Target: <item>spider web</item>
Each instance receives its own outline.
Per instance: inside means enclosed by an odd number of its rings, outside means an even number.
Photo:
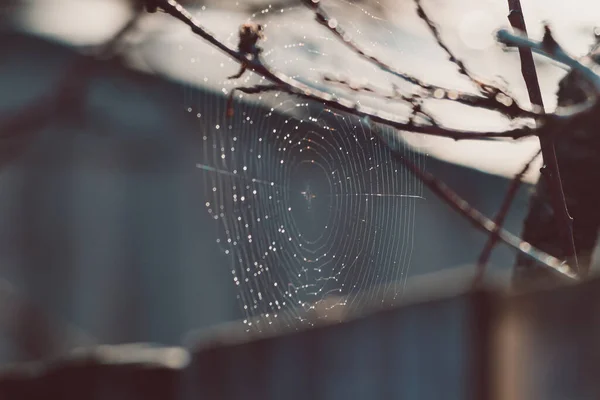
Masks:
[[[427,157],[402,144],[394,130],[372,126],[369,122],[282,94],[235,95],[234,116],[228,119],[226,102],[210,93],[188,104],[187,110],[198,118],[202,155],[196,167],[205,175],[206,210],[215,222],[215,244],[229,257],[231,276],[248,329],[260,329],[275,322],[289,326],[315,322],[309,313],[318,309],[317,318],[328,318],[344,307],[357,310],[401,296],[411,263],[417,205],[424,200],[422,185],[394,160],[387,145],[376,138],[373,129],[378,129],[400,153],[421,167]],[[342,45],[327,38],[327,33],[317,27],[310,14],[293,7],[276,10],[268,7],[251,17],[278,32],[288,32],[287,38],[266,41],[264,56],[270,65],[310,84],[323,86],[323,73],[328,69],[358,77],[356,70],[339,67],[335,54],[326,49]],[[215,82],[204,81],[227,95],[236,86],[263,82],[252,74],[236,83],[226,80],[224,75]],[[368,103],[389,106],[382,100],[358,93],[344,93],[345,87],[331,89],[362,104]],[[337,2],[345,7],[357,7],[364,17],[376,21],[380,28],[384,22],[359,5]],[[294,18],[268,17],[268,13],[293,13]],[[392,88],[391,80],[380,74],[377,79]],[[388,37],[378,45],[392,45],[388,30],[382,29]],[[359,23],[350,32],[360,36]],[[308,59],[310,64],[318,59],[319,68],[305,64]],[[398,105],[398,111],[408,114],[406,106]],[[373,68],[367,64],[361,66],[363,72]],[[235,63],[229,69],[235,72]]]

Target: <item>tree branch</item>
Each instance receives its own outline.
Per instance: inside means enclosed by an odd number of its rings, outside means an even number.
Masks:
[[[473,283],[473,287],[478,287],[481,283],[484,276],[487,263],[494,247],[497,243],[498,239],[498,231],[502,226],[512,203],[522,183],[522,178],[528,171],[533,163],[541,153],[541,148],[525,165],[520,172],[515,175],[511,182],[497,215],[494,220],[496,227],[490,235],[489,235],[483,250],[480,255],[477,265],[477,271]]]
[[[557,233],[562,239],[562,248],[564,252],[561,256],[565,256],[574,264],[574,268],[578,271],[577,253],[574,240],[572,219],[568,211],[557,159],[553,137],[540,137],[539,139],[544,162],[541,179],[545,179],[550,187],[551,201]],[[526,84],[531,103],[544,112],[544,106],[532,53],[532,47],[551,52],[554,57],[560,58],[565,61],[564,54],[556,42],[551,36],[547,26],[546,33],[542,42],[537,46],[527,40],[523,41],[523,45],[519,47],[522,74]],[[508,18],[513,28],[527,35],[527,31],[521,7],[520,0],[508,0],[509,10]],[[499,39],[503,37],[502,30],[498,34]],[[554,129],[558,129],[557,125]],[[568,57],[569,60],[574,60]]]
[[[487,88],[487,91],[482,91],[483,95],[475,95],[431,84],[419,79],[392,66],[362,49],[351,37],[335,18],[331,17],[320,5],[320,1],[308,0],[302,0],[304,4],[314,11],[316,21],[326,28],[335,37],[361,58],[369,62],[383,71],[421,88],[425,93],[424,97],[453,101],[468,106],[499,112],[511,119],[520,118],[538,118],[542,115],[533,111],[523,109],[514,98],[501,90],[488,84],[484,84],[471,77],[472,82],[478,82],[475,86]],[[439,39],[438,43],[448,52],[450,51]],[[421,17],[430,22],[423,10]],[[457,59],[451,56],[453,60]]]
[[[422,102],[423,98],[420,94],[406,95],[400,92],[396,86],[394,86],[394,91],[389,94],[384,93],[384,91],[372,85],[357,85],[346,79],[340,79],[328,76],[323,76],[324,81],[342,86],[352,91],[366,93],[379,98],[389,100],[398,100],[403,102],[412,107],[412,116],[416,116],[419,115],[427,120],[431,125],[438,126],[438,124],[430,113],[424,110]]]
[[[519,253],[554,271],[560,275],[570,280],[574,280],[578,279],[575,271],[565,263],[563,263],[555,257],[541,251],[537,249],[530,244],[521,240],[517,237],[505,230],[499,225],[482,214],[450,188],[431,174],[422,170],[396,150],[390,146],[393,158],[399,162],[405,167],[445,203],[465,218],[474,226],[480,230],[496,237],[503,242],[514,249]],[[387,141],[374,129],[374,133],[385,141]]]
[[[356,102],[346,99],[339,99],[334,95],[319,90],[299,82],[278,71],[272,70],[257,57],[250,57],[246,54],[231,48],[217,39],[210,33],[182,6],[174,0],[154,0],[160,9],[183,22],[190,27],[193,32],[238,62],[242,66],[256,73],[272,83],[279,86],[279,90],[310,100],[318,102],[324,106],[364,118],[368,118],[373,121],[400,130],[424,134],[433,136],[446,137],[458,140],[480,140],[504,138],[516,139],[539,134],[541,132],[526,125],[501,132],[495,131],[469,131],[453,129],[439,126],[418,124],[411,120],[402,120],[387,113],[383,113],[371,108],[362,106]]]
[[[41,308],[19,293],[15,289],[8,281],[0,278],[0,328],[28,358],[34,360],[45,359],[56,356],[81,346],[94,344],[96,340],[90,335],[78,328],[47,313]]]
[[[449,57],[449,61],[456,65],[460,74],[468,78],[479,90],[482,95],[486,97],[494,97],[501,94],[513,100],[513,98],[504,92],[490,84],[485,83],[476,77],[468,70],[463,61],[456,57],[443,40],[437,27],[428,16],[421,4],[421,0],[414,0],[417,10],[417,15],[425,22],[437,43],[446,53]]]

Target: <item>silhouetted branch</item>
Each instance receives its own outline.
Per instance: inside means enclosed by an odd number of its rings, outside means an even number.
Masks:
[[[412,113],[411,118],[419,115],[427,120],[431,125],[438,126],[438,124],[433,116],[423,109],[422,101],[423,97],[419,94],[406,95],[400,92],[398,88],[394,85],[394,92],[386,94],[384,91],[372,85],[358,85],[348,80],[335,78],[330,76],[324,76],[323,80],[329,83],[337,84],[355,92],[363,92],[382,99],[391,100],[399,100],[411,106]]]
[[[489,236],[477,262],[477,271],[474,280],[473,286],[477,287],[481,283],[485,273],[485,268],[494,247],[498,240],[498,231],[503,225],[511,205],[522,183],[522,179],[529,170],[532,164],[541,153],[541,148],[525,165],[519,173],[515,175],[511,182],[500,208],[494,220],[496,227]]]
[[[463,61],[456,57],[442,38],[440,33],[437,27],[427,14],[424,9],[421,3],[421,0],[414,0],[417,8],[417,15],[425,22],[436,41],[439,46],[446,52],[449,57],[449,61],[456,65],[460,74],[468,78],[479,89],[480,93],[486,97],[491,97],[493,98],[499,94],[506,96],[514,101],[512,97],[505,93],[495,86],[483,82],[474,76],[473,73],[468,70]]]
[[[526,84],[531,103],[544,113],[544,106],[532,52],[535,49],[566,64],[572,68],[582,65],[564,53],[560,47],[552,37],[549,29],[546,25],[544,38],[541,43],[532,42],[527,37],[527,31],[520,0],[508,0],[509,12],[508,18],[514,30],[522,32],[524,36],[517,37],[505,31],[500,31],[497,35],[499,40],[509,44],[512,39],[519,48],[522,74]],[[559,169],[553,137],[540,137],[539,138],[544,162],[544,166],[541,170],[541,179],[546,180],[550,189],[551,205],[556,227],[556,233],[562,240],[563,255],[573,263],[576,272],[578,269],[577,253],[573,233],[573,222],[568,210]],[[558,131],[558,125],[553,128]]]
[[[445,203],[452,208],[470,222],[478,229],[491,235],[495,235],[500,240],[521,254],[551,269],[560,275],[573,280],[577,279],[577,273],[565,263],[550,255],[539,250],[505,230],[499,225],[482,214],[450,188],[431,174],[422,170],[399,152],[392,149],[392,156],[406,168]]]
[[[494,88],[488,84],[484,84],[473,78],[472,82],[478,82],[475,86],[487,88],[481,95],[476,95],[442,87],[428,83],[389,65],[380,59],[368,53],[357,44],[335,18],[331,17],[320,5],[320,1],[302,0],[306,5],[314,11],[316,20],[352,51],[362,58],[384,71],[405,81],[415,85],[424,91],[422,97],[453,101],[467,106],[481,108],[499,112],[511,119],[520,118],[540,118],[541,114],[521,108],[514,98],[498,88]],[[442,41],[441,46],[449,51]],[[424,12],[421,16],[429,20]],[[457,59],[452,55],[453,60]]]
[[[528,110],[521,107],[511,95],[492,85],[474,77],[466,68],[461,61],[460,64],[471,80],[479,87],[483,88],[482,95],[475,95],[435,85],[428,83],[395,68],[362,49],[352,38],[334,17],[330,16],[321,6],[319,0],[302,0],[305,5],[315,12],[316,20],[352,51],[362,58],[384,71],[403,80],[420,87],[423,91],[420,97],[451,101],[472,107],[485,109],[498,112],[511,119],[522,118],[530,118],[544,121],[548,119],[567,118],[573,117],[580,113],[585,113],[591,111],[592,105],[588,103],[575,105],[568,107],[559,107],[554,114],[548,114],[534,110]],[[451,56],[451,61],[458,60],[450,51],[448,47],[442,41],[437,29],[421,7],[420,17],[424,19],[433,31],[438,43]]]
[[[411,120],[402,120],[396,117],[359,104],[347,99],[339,99],[334,95],[303,84],[278,71],[272,70],[257,57],[250,57],[245,53],[231,48],[217,39],[210,33],[182,6],[174,0],[154,0],[160,9],[183,22],[190,27],[193,32],[238,62],[242,66],[256,73],[272,83],[279,86],[279,90],[310,100],[316,101],[327,107],[352,114],[400,130],[436,136],[452,138],[456,140],[473,139],[484,139],[507,138],[516,139],[542,133],[527,126],[515,128],[501,132],[493,131],[469,131],[453,129],[439,126],[418,124]]]

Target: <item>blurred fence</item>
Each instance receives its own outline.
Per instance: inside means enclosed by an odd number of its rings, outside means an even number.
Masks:
[[[589,399],[600,398],[600,388],[595,371],[600,362],[599,330],[600,326],[600,303],[594,299],[600,294],[600,279],[579,285],[510,296],[492,291],[455,293],[455,288],[443,287],[452,281],[433,277],[403,304],[336,323],[324,321],[317,327],[300,331],[248,333],[239,325],[233,324],[213,330],[189,351],[178,348],[155,348],[144,346],[102,346],[44,364],[28,364],[5,371],[0,378],[0,399],[33,399],[50,398],[73,399],[262,399]],[[444,293],[438,298],[419,298],[419,294]]]

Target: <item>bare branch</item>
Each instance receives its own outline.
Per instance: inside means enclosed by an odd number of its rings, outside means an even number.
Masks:
[[[600,93],[600,76],[574,58],[568,55],[556,41],[547,39],[541,42],[534,41],[522,35],[513,34],[506,30],[502,29],[497,32],[497,37],[498,41],[506,45],[512,46],[516,46],[520,48],[529,48],[534,52],[565,65],[577,72],[594,87],[597,92]],[[545,37],[552,37],[547,29]]]
[[[515,139],[540,134],[540,131],[527,126],[524,126],[501,132],[495,131],[469,131],[453,129],[439,126],[418,124],[411,120],[403,120],[387,113],[383,113],[371,108],[362,106],[356,102],[345,99],[339,99],[333,95],[301,83],[278,71],[271,70],[258,57],[251,59],[245,54],[229,47],[217,39],[203,27],[197,21],[183,6],[173,0],[156,0],[159,7],[165,12],[184,22],[196,34],[250,70],[276,85],[280,91],[286,92],[303,98],[321,103],[326,107],[358,116],[368,118],[375,122],[400,130],[442,137],[446,137],[458,140],[480,140],[504,138]]]
[[[340,79],[326,75],[322,79],[327,82],[342,86],[352,91],[367,93],[373,96],[388,100],[399,100],[411,106],[412,112],[411,118],[419,115],[426,119],[431,125],[438,126],[438,125],[433,116],[423,109],[422,101],[423,97],[419,94],[404,95],[394,84],[394,92],[386,94],[383,90],[372,85],[359,85],[348,80],[344,79]]]
[[[143,7],[136,7],[132,15],[129,19],[109,40],[104,43],[96,53],[96,57],[101,58],[108,58],[113,56],[119,51],[119,47],[127,36],[136,28],[140,20],[144,15],[144,11]]]
[[[431,174],[422,170],[396,150],[390,147],[394,158],[404,166],[444,202],[470,222],[478,229],[491,235],[495,235],[500,240],[520,253],[553,270],[559,274],[571,280],[578,279],[576,273],[567,264],[562,262],[556,258],[535,248],[507,231],[493,221],[486,217],[469,204],[450,188]],[[387,141],[374,129],[373,131],[384,141]]]
[[[353,52],[382,70],[419,87],[425,92],[420,97],[441,100],[447,100],[466,105],[471,107],[485,109],[498,112],[511,119],[524,118],[530,118],[542,121],[553,118],[555,123],[559,119],[568,119],[592,111],[595,101],[573,106],[557,108],[555,114],[548,114],[534,110],[523,109],[512,96],[501,90],[474,77],[465,67],[463,62],[459,63],[476,85],[484,88],[482,95],[476,95],[427,83],[397,69],[363,50],[351,37],[335,18],[329,15],[321,6],[320,1],[302,0],[315,14],[316,20]],[[457,59],[441,39],[436,27],[421,7],[421,17],[425,19],[429,27],[432,28],[439,45],[450,55],[452,61]]]
[[[600,27],[596,27],[593,32],[595,41],[594,43],[587,54],[586,57],[590,58],[594,63],[599,64],[600,64]]]
[[[489,233],[490,237],[494,237],[495,241],[500,240],[521,253],[565,276],[570,279],[576,279],[576,275],[568,265],[561,263],[558,259],[536,249],[529,244],[522,241],[517,237],[502,229],[501,225],[504,217],[497,223],[490,220],[470,205],[456,193],[432,175],[423,171],[388,144],[393,157],[404,166],[433,192],[452,208],[468,220],[477,228],[485,232]],[[250,94],[255,94],[273,90],[280,91],[280,87],[276,85],[257,85],[249,88],[236,88],[235,90]],[[382,139],[383,143],[389,143],[377,130],[374,125],[373,133]],[[526,171],[519,174],[519,179],[515,178],[520,184],[520,178]],[[507,209],[511,201],[505,199]],[[514,192],[519,188],[517,183]],[[500,214],[505,216],[506,211]],[[533,162],[533,158],[527,166]]]
[[[271,84],[254,86],[244,90],[256,93],[271,91],[279,91],[291,94],[309,100],[317,101],[327,108],[331,108],[340,111],[362,118],[367,118],[374,122],[400,130],[424,134],[434,136],[451,138],[457,140],[480,140],[506,138],[511,139],[517,139],[542,133],[530,127],[525,126],[508,130],[502,132],[492,131],[467,131],[457,130],[441,127],[437,125],[422,125],[410,120],[406,121],[402,121],[386,113],[379,113],[375,110],[371,108],[362,106],[358,103],[343,99],[338,100],[335,96],[314,90],[307,87],[304,91],[299,91],[298,86],[305,86],[300,84],[288,84],[285,83],[276,85]],[[241,90],[240,87],[235,90]]]
[[[268,84],[264,85],[257,85],[250,87],[237,87],[232,90],[229,94],[227,102],[226,113],[227,118],[231,118],[234,114],[234,110],[233,105],[235,92],[237,91],[248,94],[256,94],[264,92],[275,91],[280,91],[279,86],[272,84]]]
[[[550,188],[551,206],[555,216],[556,234],[561,237],[563,254],[573,263],[575,270],[579,269],[573,231],[573,220],[569,213],[560,174],[554,141],[552,137],[544,137],[540,136],[539,140],[545,166],[541,170],[541,179],[546,180]],[[544,113],[544,106],[531,47],[519,46],[522,73],[528,92],[531,103],[539,108]],[[514,30],[523,32],[525,41],[529,41],[524,17],[520,0],[508,0],[509,12],[508,18]],[[546,25],[546,33],[540,47],[556,53],[560,48],[556,42],[551,36],[549,29]],[[552,128],[556,131],[561,125],[557,124]],[[502,32],[498,32],[498,37],[502,37]]]
[[[449,61],[456,65],[460,74],[468,78],[473,83],[474,83],[481,93],[486,97],[492,97],[492,98],[501,93],[512,99],[512,97],[490,84],[486,84],[474,76],[467,68],[462,60],[455,56],[448,46],[443,40],[437,27],[429,17],[422,6],[421,0],[414,0],[417,8],[417,14],[426,24],[434,37],[437,43],[446,53],[449,57]]]
[[[362,49],[351,37],[335,18],[331,17],[320,5],[320,1],[308,0],[303,0],[304,4],[314,11],[316,20],[352,51],[362,58],[371,63],[383,71],[421,88],[425,93],[424,97],[429,97],[441,100],[449,100],[469,106],[486,109],[499,112],[509,118],[539,118],[543,116],[533,111],[522,109],[513,97],[490,85],[479,83],[490,90],[484,92],[484,97],[442,87],[425,82],[392,66]]]
[[[498,240],[498,230],[501,229],[513,201],[522,183],[522,179],[529,170],[532,164],[538,157],[541,153],[541,148],[525,165],[520,172],[515,175],[511,182],[499,211],[494,220],[496,227],[490,234],[482,252],[481,253],[477,265],[477,272],[472,286],[476,287],[480,285],[484,276],[487,263],[494,247]]]

